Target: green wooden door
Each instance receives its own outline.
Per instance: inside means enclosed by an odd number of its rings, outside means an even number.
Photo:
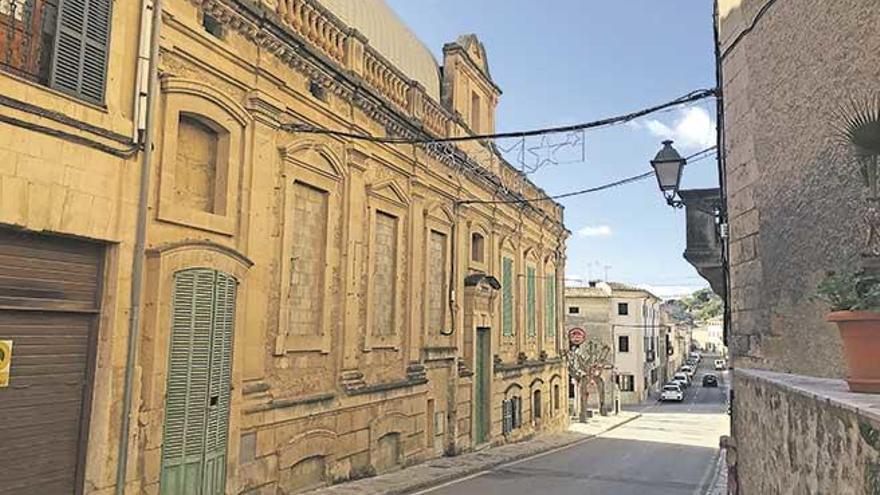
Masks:
[[[225,486],[226,449],[228,433],[232,340],[234,325],[236,282],[231,276],[209,269],[191,269],[175,273],[166,398],[165,426],[162,459],[161,493],[166,494],[223,495]]]
[[[474,404],[475,432],[474,438],[477,445],[485,443],[489,440],[488,435],[490,426],[489,415],[490,407],[489,403],[490,373],[490,328],[477,328],[475,384]]]

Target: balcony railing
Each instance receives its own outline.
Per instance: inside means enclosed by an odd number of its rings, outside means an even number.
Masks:
[[[0,0],[0,70],[43,84],[48,84],[51,66],[51,61],[57,20],[58,0]]]

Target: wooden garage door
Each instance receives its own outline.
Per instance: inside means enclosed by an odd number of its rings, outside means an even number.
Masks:
[[[80,493],[92,376],[103,250],[101,245],[71,239],[22,233],[0,228],[0,340],[13,340],[13,350],[9,386],[0,390],[0,494],[65,494]]]

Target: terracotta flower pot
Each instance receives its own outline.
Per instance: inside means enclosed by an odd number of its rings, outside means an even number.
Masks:
[[[870,393],[880,393],[880,313],[865,311],[838,311],[829,314],[827,321],[837,323],[843,343],[845,356],[849,370],[849,376],[847,380],[851,392]]]

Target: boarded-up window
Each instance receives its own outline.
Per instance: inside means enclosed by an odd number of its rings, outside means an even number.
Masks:
[[[484,238],[482,234],[478,233],[473,233],[471,239],[471,258],[473,262],[483,263],[485,259],[484,250]]]
[[[514,298],[513,261],[511,258],[504,257],[502,261],[502,334],[505,336],[513,336],[515,332],[513,318],[513,296]]]
[[[527,306],[526,310],[527,316],[527,335],[533,338],[537,335],[536,306],[536,272],[534,267],[527,267]]]
[[[397,228],[397,217],[381,212],[376,212],[375,231],[373,258],[373,292],[372,297],[375,302],[372,306],[373,316],[373,333],[377,335],[392,335],[396,333],[394,314],[396,296]]]
[[[554,271],[548,271],[545,281],[545,295],[544,299],[545,313],[545,335],[555,339],[557,320],[556,295],[556,276]]]
[[[217,132],[193,116],[181,114],[178,126],[177,154],[174,168],[175,172],[174,186],[177,202],[190,208],[211,213],[215,213],[215,190],[217,175],[217,158],[219,137]]]
[[[446,258],[447,238],[445,234],[432,230],[430,234],[428,252],[429,271],[428,276],[428,332],[434,332],[440,330],[445,330],[446,299],[445,295],[446,289]]]
[[[298,182],[293,185],[293,206],[291,268],[289,298],[289,333],[293,335],[303,335],[314,336],[323,334],[322,324],[327,223],[328,193]]]

